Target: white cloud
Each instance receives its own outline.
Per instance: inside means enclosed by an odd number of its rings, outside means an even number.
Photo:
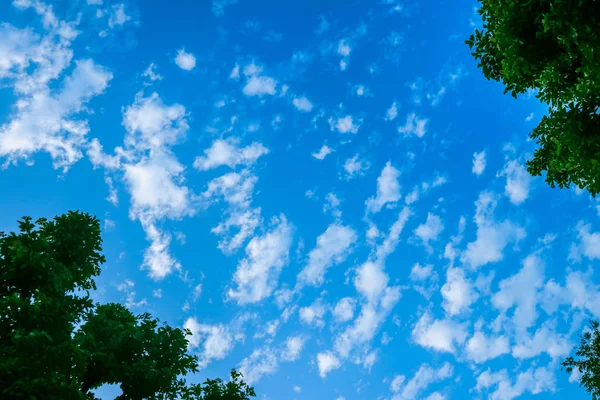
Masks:
[[[335,194],[331,192],[326,194],[325,203],[323,209],[323,213],[331,212],[332,216],[337,220],[341,219],[342,213],[339,207],[341,203],[341,199]]]
[[[370,298],[367,302],[363,304],[361,311],[352,325],[351,325],[335,339],[334,347],[337,353],[346,359],[357,346],[360,354],[369,348],[368,343],[371,341],[378,330],[400,298],[400,292],[399,287],[386,287],[377,294],[373,292],[366,293]],[[365,293],[364,289],[357,285],[355,280],[357,291]],[[372,295],[378,295],[377,299]]]
[[[474,303],[478,296],[471,283],[465,276],[464,269],[449,267],[446,272],[446,282],[441,289],[441,293],[444,299],[443,306],[446,312],[450,315],[457,315],[469,309],[470,305]]]
[[[581,254],[590,260],[600,259],[600,233],[596,232],[591,232],[591,224],[585,224],[581,220],[577,225],[577,235],[579,240],[579,244],[573,244],[571,250],[571,258],[578,260]]]
[[[391,391],[396,394],[391,400],[413,400],[421,397],[421,393],[434,383],[445,380],[451,377],[454,371],[452,366],[448,363],[443,364],[441,367],[435,368],[426,363],[423,363],[412,378],[407,381],[405,377],[401,375],[395,377],[391,385]],[[436,399],[440,399],[439,395]]]
[[[504,313],[514,307],[515,308],[512,320],[519,334],[524,334],[528,328],[532,326],[537,318],[538,291],[544,283],[544,265],[541,259],[535,254],[531,254],[524,259],[522,269],[510,277],[499,282],[499,291],[494,294],[491,301],[494,307]]]
[[[236,63],[229,76],[230,79],[235,80],[239,80],[240,76],[240,68],[239,64]]]
[[[377,301],[387,286],[389,279],[380,264],[369,261],[363,264],[357,269],[354,283],[357,290],[360,293],[369,301],[373,303]]]
[[[205,155],[197,157],[194,162],[194,168],[204,171],[226,165],[233,169],[238,165],[250,166],[256,162],[258,158],[269,153],[269,150],[260,143],[255,142],[243,148],[238,146],[238,141],[234,139],[225,140],[217,139],[212,144],[210,148],[204,150]]]
[[[582,375],[581,371],[576,367],[575,367],[571,373],[568,380],[571,383],[580,383],[580,382]]]
[[[429,120],[418,117],[414,112],[407,115],[407,119],[405,125],[398,128],[398,132],[403,133],[407,135],[413,134],[420,138],[424,136],[426,132],[426,126]]]
[[[250,63],[244,67],[244,74],[247,78],[246,83],[243,89],[243,93],[248,96],[255,96],[262,97],[266,95],[275,95],[276,92],[277,82],[274,78],[262,75],[262,67],[252,63]]]
[[[374,214],[378,212],[387,204],[395,204],[400,198],[399,171],[390,164],[389,160],[386,164],[377,180],[377,195],[368,199],[366,202],[367,212],[370,212]]]
[[[480,392],[484,389],[489,389],[496,386],[496,391],[489,393],[488,400],[511,400],[520,396],[527,392],[535,395],[541,393],[549,391],[555,392],[555,378],[553,373],[545,367],[540,367],[536,368],[531,368],[524,372],[519,373],[513,385],[505,369],[498,372],[492,373],[489,369],[481,373],[477,378],[477,384],[475,389]]]
[[[283,215],[278,218],[274,218],[272,222],[272,229],[262,236],[255,236],[246,247],[246,257],[241,260],[234,275],[234,281],[237,288],[228,290],[228,296],[241,304],[256,303],[271,295],[278,283],[280,271],[288,262],[293,230],[291,226]]]
[[[415,325],[412,331],[412,336],[414,341],[421,346],[442,352],[455,353],[456,349],[456,345],[462,345],[467,337],[466,327],[464,325],[452,320],[447,319],[441,320],[435,320],[427,310]]]
[[[142,76],[146,77],[151,81],[162,80],[163,78],[164,77],[156,72],[157,66],[153,63],[151,63],[147,68],[142,75]]]
[[[397,116],[398,112],[397,105],[398,104],[394,101],[390,107],[386,112],[385,120],[389,121],[393,121]]]
[[[370,164],[366,161],[359,159],[359,154],[355,154],[352,158],[347,159],[344,164],[345,178],[349,180],[355,178],[353,177],[364,175],[365,172],[370,168]]]
[[[397,220],[391,226],[388,234],[380,246],[376,249],[376,258],[382,263],[388,255],[392,254],[398,244],[400,235],[403,230],[405,225],[412,213],[406,205],[401,211],[398,216]]]
[[[300,273],[298,277],[299,282],[307,285],[320,286],[323,282],[327,269],[334,265],[342,263],[347,257],[351,251],[351,247],[357,241],[357,234],[352,228],[340,224],[336,222],[330,225],[317,239],[316,247],[309,253],[308,259],[308,263]]]
[[[299,313],[300,319],[304,324],[320,327],[324,325],[323,318],[327,310],[325,306],[319,298],[309,306],[304,307],[300,308]]]
[[[336,305],[333,310],[333,314],[337,322],[346,322],[350,320],[354,317],[354,313],[356,304],[356,302],[353,298],[349,297],[341,298]]]
[[[306,337],[299,335],[295,336],[288,337],[285,343],[284,349],[282,350],[281,359],[284,361],[296,361],[299,357],[306,342]]]
[[[258,178],[245,169],[241,173],[232,172],[216,178],[209,182],[207,189],[201,196],[208,202],[214,202],[216,198],[221,197],[228,205],[226,212],[227,218],[211,230],[215,234],[222,236],[219,244],[219,248],[228,255],[240,248],[246,240],[253,234],[255,229],[262,223],[261,212],[260,208],[251,208],[251,200],[254,188]],[[237,234],[232,233],[234,228],[238,228]]]
[[[338,44],[338,46],[337,51],[340,56],[344,57],[348,57],[351,53],[352,49],[346,40],[340,40]]]
[[[188,339],[188,346],[190,350],[197,351],[199,359],[199,364],[201,368],[206,367],[211,361],[225,358],[234,347],[234,338],[228,328],[221,324],[213,325],[199,324],[195,318],[188,318],[184,325],[184,329],[190,330],[192,334]]]
[[[339,117],[336,119],[331,118],[329,121],[332,130],[336,130],[340,133],[349,133],[356,134],[360,127],[360,121],[355,121],[351,114],[343,117]]]
[[[416,262],[411,270],[410,277],[410,279],[414,281],[423,281],[430,277],[432,275],[433,271],[433,266],[430,264],[426,265],[422,265]]]
[[[478,176],[482,175],[486,167],[486,154],[485,150],[480,152],[475,152],[473,155],[473,160],[472,173],[476,174]]]
[[[528,198],[531,181],[531,176],[521,164],[516,160],[507,160],[507,161],[503,169],[496,175],[499,177],[505,176],[506,178],[505,193],[513,204],[518,205],[524,202]]]
[[[541,293],[539,293],[542,308],[549,314],[554,314],[561,305],[567,305],[572,309],[586,310],[593,314],[596,318],[600,317],[600,287],[592,283],[591,277],[589,272],[585,273],[578,271],[572,271],[568,273],[564,287],[551,280],[546,283]]]
[[[369,88],[362,84],[358,84],[358,85],[353,86],[352,91],[355,95],[359,97],[364,97],[362,96],[368,97],[373,96],[373,94],[370,90]]]
[[[239,366],[239,371],[244,375],[244,381],[250,385],[252,385],[259,381],[262,376],[272,374],[276,372],[278,368],[278,361],[275,352],[271,349],[267,347],[255,350],[254,350],[250,356],[242,360]]]
[[[556,333],[553,324],[547,322],[537,329],[533,336],[526,333],[521,336],[517,336],[517,342],[512,350],[512,356],[516,359],[526,359],[538,356],[544,352],[554,359],[566,357],[571,352],[572,344],[566,336]]]
[[[35,75],[30,76],[37,82],[27,82],[25,78],[22,83],[32,88],[21,88],[28,91],[32,90],[31,96],[26,96],[19,98],[16,112],[8,123],[0,127],[0,157],[6,157],[5,167],[22,159],[30,163],[30,156],[39,151],[46,151],[52,158],[54,168],[66,170],[83,156],[82,151],[86,144],[89,127],[85,119],[71,119],[85,109],[85,104],[98,95],[103,93],[112,78],[112,74],[89,59],[77,61],[72,74],[65,78],[60,90],[53,94],[46,86],[47,82],[39,82]],[[0,66],[0,75],[3,67]]]
[[[313,104],[305,97],[297,97],[292,100],[294,106],[299,110],[305,112],[310,112],[313,108]]]
[[[194,55],[190,53],[186,53],[184,49],[180,49],[177,54],[175,58],[175,62],[182,70],[190,71],[195,68],[196,64],[196,59]]]
[[[482,331],[477,331],[467,342],[465,348],[467,358],[475,363],[480,364],[510,352],[510,344],[508,339],[503,335],[496,337],[492,337],[486,336]]]
[[[332,371],[341,367],[341,363],[334,353],[329,351],[325,351],[327,352],[322,352],[317,355],[317,363],[319,371],[320,378],[325,378],[328,373]]]
[[[109,27],[112,28],[123,25],[128,21],[131,20],[131,17],[125,13],[125,8],[124,4],[119,4],[112,6],[108,22]]]
[[[145,253],[143,268],[148,269],[152,278],[162,279],[174,270],[180,269],[179,263],[170,256],[169,249],[171,236],[159,229],[157,222],[165,218],[176,219],[193,214],[195,210],[189,189],[184,185],[184,168],[170,151],[169,147],[183,140],[188,128],[185,108],[177,104],[170,106],[165,105],[157,94],[145,98],[138,94],[134,103],[123,111],[123,124],[127,131],[124,148],[116,147],[114,156],[107,155],[102,152],[102,147],[98,141],[93,141],[89,151],[90,159],[95,165],[99,165],[111,170],[119,168],[123,170],[123,178],[131,196],[130,217],[140,221],[151,244]]]
[[[415,229],[414,234],[421,239],[422,242],[426,249],[431,252],[430,241],[435,241],[444,228],[440,217],[435,215],[429,212],[425,223],[420,225]]]
[[[316,158],[314,159],[322,160],[334,151],[334,150],[325,144],[320,148],[319,152],[312,153],[312,157]]]
[[[475,203],[476,209],[474,220],[477,226],[477,237],[475,241],[468,243],[467,247],[462,256],[462,261],[474,268],[476,268],[491,262],[497,262],[503,259],[503,252],[506,246],[511,242],[518,242],[526,236],[526,232],[523,228],[508,220],[500,222],[496,221],[494,217],[494,213],[497,202],[495,196],[490,192],[485,191],[480,194],[478,199]]]

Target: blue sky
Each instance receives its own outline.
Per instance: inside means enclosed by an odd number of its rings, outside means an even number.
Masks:
[[[285,1],[214,0],[210,1],[13,0],[0,5],[0,158],[3,189],[0,230],[14,230],[19,216],[49,217],[74,209],[90,212],[102,219],[106,263],[98,280],[97,301],[121,301],[136,313],[148,311],[170,324],[191,329],[190,350],[198,355],[202,369],[190,381],[227,375],[231,368],[240,368],[261,399],[392,400],[587,398],[573,376],[559,370],[589,318],[600,317],[600,294],[595,266],[600,258],[600,205],[584,191],[550,189],[541,178],[531,178],[523,167],[536,148],[526,137],[546,111],[531,93],[512,100],[499,84],[484,80],[463,41],[479,24],[474,1]],[[109,387],[99,392],[106,399],[119,390]]]

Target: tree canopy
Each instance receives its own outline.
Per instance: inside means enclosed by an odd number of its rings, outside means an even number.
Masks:
[[[503,83],[506,93],[510,92],[514,96],[528,92],[534,92],[538,98],[549,106],[548,113],[529,136],[539,145],[532,159],[527,163],[529,172],[535,176],[546,174],[546,181],[553,187],[568,187],[573,184],[588,191],[594,196],[600,192],[600,2],[596,0],[480,0],[481,6],[478,11],[483,20],[483,27],[475,31],[466,42],[473,50],[473,54],[485,77]]]
[[[568,373],[572,373],[576,369],[581,374],[580,383],[592,396],[592,400],[600,400],[600,323],[591,320],[590,327],[582,336],[579,344],[576,348],[575,357],[568,357],[563,361],[562,365]]]
[[[94,304],[90,297],[90,291],[96,289],[94,278],[100,274],[100,265],[106,261],[102,254],[100,221],[88,214],[77,212],[70,212],[53,220],[39,219],[34,223],[28,216],[19,221],[19,233],[0,233],[0,397],[14,399],[95,399],[93,390],[105,384],[118,384],[123,392],[117,399],[247,400],[255,396],[254,390],[243,381],[240,373],[232,369],[230,382],[225,383],[220,379],[208,380],[202,385],[187,385],[185,375],[198,371],[198,357],[187,353],[188,341],[186,337],[190,332],[164,324],[147,313],[136,315],[118,303]]]

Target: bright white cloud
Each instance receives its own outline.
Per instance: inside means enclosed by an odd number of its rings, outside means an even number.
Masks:
[[[269,153],[269,150],[260,143],[255,142],[245,147],[239,147],[237,140],[233,139],[226,140],[218,139],[212,143],[210,148],[204,150],[205,155],[197,157],[194,162],[194,168],[204,171],[226,165],[233,169],[238,165],[250,166],[256,162],[258,158]]]
[[[389,160],[386,164],[377,180],[377,193],[375,197],[369,198],[366,202],[367,212],[370,212],[374,214],[380,211],[386,205],[390,205],[395,203],[401,198],[400,191],[399,177],[400,172],[390,164]]]
[[[244,375],[244,381],[250,385],[252,385],[259,381],[263,376],[275,373],[279,366],[275,351],[267,347],[255,350],[254,350],[250,356],[242,360],[239,366],[239,371]]]
[[[327,310],[325,306],[320,299],[314,302],[310,305],[305,307],[300,308],[299,312],[300,320],[305,324],[319,327],[324,325],[323,318]]]
[[[415,325],[412,331],[413,340],[418,344],[426,348],[432,349],[440,352],[455,353],[457,345],[462,345],[467,337],[466,326],[450,319],[438,320],[434,319],[427,310]]]
[[[219,360],[225,358],[234,347],[234,338],[228,328],[221,324],[213,325],[199,324],[195,318],[188,318],[184,325],[184,329],[190,330],[192,334],[188,339],[188,345],[189,349],[198,353],[200,367],[205,368],[212,360]]]
[[[336,305],[333,310],[333,314],[337,322],[346,322],[350,320],[354,317],[354,313],[356,305],[356,301],[350,297],[347,297],[340,299]]]
[[[430,264],[426,265],[422,265],[418,263],[415,263],[411,270],[410,276],[409,276],[411,280],[416,281],[423,281],[427,279],[432,275],[433,271],[433,266]]]
[[[512,354],[515,359],[526,359],[538,356],[543,353],[547,353],[552,359],[564,358],[571,352],[572,344],[566,335],[562,335],[556,332],[553,324],[547,322],[537,329],[533,335],[526,333],[522,336],[517,336],[517,342],[512,350]]]
[[[295,336],[292,336],[287,339],[281,354],[281,359],[284,361],[296,361],[299,357],[306,342],[306,337],[299,335]]]
[[[351,158],[347,159],[344,164],[344,170],[345,172],[344,177],[349,180],[355,177],[359,176],[364,175],[366,171],[370,168],[370,164],[366,161],[360,159],[358,153]]]
[[[317,355],[317,363],[319,371],[320,378],[325,378],[329,372],[330,372],[341,367],[341,363],[334,353],[329,351],[325,352],[322,352]]]
[[[243,89],[243,93],[248,96],[253,96],[262,97],[266,95],[275,95],[277,86],[277,81],[273,78],[268,76],[262,75],[263,68],[253,63],[250,63],[244,67],[244,74],[247,78],[246,83]]]
[[[147,68],[142,75],[143,76],[149,79],[151,82],[164,79],[163,78],[163,76],[156,72],[157,66],[153,63],[151,63]]]
[[[124,25],[127,21],[131,20],[131,17],[125,13],[125,4],[118,4],[113,6],[112,6],[109,17],[108,24],[110,28],[114,28],[116,26],[120,26]]]
[[[332,130],[336,130],[340,133],[348,133],[357,134],[360,127],[360,121],[356,121],[350,114],[346,116],[337,118],[338,119],[330,119],[330,125]]]
[[[322,160],[324,159],[330,154],[335,151],[325,144],[320,148],[319,152],[312,153],[312,158],[313,156],[315,159]]]
[[[505,193],[513,204],[518,205],[524,202],[528,198],[531,182],[531,175],[526,170],[521,163],[516,160],[507,160],[503,170],[500,171],[497,176],[502,177],[506,177]]]
[[[377,301],[387,286],[389,279],[380,264],[369,261],[363,264],[357,269],[354,283],[357,291],[365,297],[369,301],[373,303]]]
[[[394,101],[390,107],[386,112],[385,120],[390,121],[392,121],[397,117],[398,113],[397,103]]]
[[[510,344],[508,339],[504,335],[493,337],[486,336],[483,332],[477,331],[467,341],[465,348],[467,358],[475,363],[480,364],[510,352]]]
[[[420,138],[424,136],[426,132],[426,129],[428,121],[427,119],[423,119],[419,117],[414,113],[407,114],[407,119],[405,125],[398,128],[398,132],[403,133],[407,135],[413,134]]]
[[[271,295],[277,285],[281,269],[287,264],[292,240],[292,227],[283,215],[273,219],[271,230],[262,236],[255,236],[246,247],[246,257],[240,261],[233,278],[236,288],[228,290],[228,296],[241,304],[256,303]]]
[[[497,262],[503,259],[505,247],[512,242],[518,242],[526,236],[525,230],[511,221],[507,220],[500,222],[494,218],[494,213],[497,203],[494,193],[485,191],[480,194],[478,199],[475,203],[476,209],[474,220],[477,226],[477,237],[475,241],[468,243],[467,247],[462,256],[462,261],[474,268],[493,262]]]
[[[391,387],[392,392],[395,394],[391,400],[411,400],[421,398],[421,393],[428,388],[431,384],[448,379],[452,376],[454,371],[452,366],[448,363],[443,364],[441,367],[435,368],[424,362],[419,368],[413,377],[407,381],[405,377],[401,375],[394,378]]]
[[[190,53],[186,53],[184,49],[180,49],[177,53],[175,58],[175,62],[182,70],[190,71],[195,68],[196,64],[196,59],[194,55]]]
[[[446,312],[450,315],[457,315],[469,309],[470,305],[474,303],[478,296],[471,282],[466,278],[464,269],[449,267],[446,272],[446,282],[441,289],[441,293],[444,299],[443,306]]]
[[[420,225],[415,229],[414,233],[422,242],[426,249],[431,252],[430,242],[435,241],[444,228],[440,217],[435,215],[429,212],[425,223]]]
[[[297,97],[293,99],[293,105],[299,110],[304,112],[308,112],[312,111],[313,108],[313,104],[305,97]]]
[[[86,103],[96,96],[103,93],[112,77],[112,73],[88,59],[76,62],[75,68],[70,76],[66,77],[61,88],[53,94],[42,82],[28,82],[23,84],[36,86],[30,96],[23,97],[19,100],[17,110],[9,122],[0,127],[0,156],[6,159],[4,166],[17,163],[20,158],[29,163],[32,155],[40,151],[48,152],[52,158],[54,168],[66,170],[83,156],[82,151],[87,141],[87,135],[90,129],[86,120],[74,117],[84,109]],[[0,75],[3,68],[0,64]]]
[[[478,176],[482,175],[486,167],[486,154],[485,150],[480,152],[475,152],[473,155],[473,160],[472,173],[473,173]]]
[[[523,334],[533,325],[537,318],[538,291],[544,283],[544,264],[537,254],[531,254],[524,259],[522,269],[510,277],[499,282],[499,291],[492,296],[492,305],[503,313],[505,313],[515,306],[514,313],[512,319],[518,333]]]
[[[506,370],[492,373],[489,369],[481,373],[477,378],[477,384],[475,388],[479,393],[484,389],[488,391],[488,400],[512,400],[528,392],[534,395],[548,391],[555,392],[555,378],[553,373],[545,367],[532,367],[526,371],[519,373],[513,385]],[[497,389],[492,392],[489,390],[494,387]]]
[[[298,279],[300,283],[308,285],[319,286],[323,283],[327,269],[334,265],[342,263],[350,253],[352,245],[357,241],[357,234],[352,228],[340,224],[336,222],[330,225],[317,239],[316,247],[309,253],[308,259],[308,263],[300,273]]]
[[[577,236],[579,240],[579,244],[573,244],[571,250],[571,258],[578,260],[582,254],[583,255],[590,260],[600,259],[600,233],[596,232],[591,232],[591,224],[585,224],[581,220],[577,225]]]
[[[257,181],[257,177],[246,170],[239,173],[232,172],[216,178],[209,182],[206,190],[201,196],[210,204],[218,198],[222,198],[228,205],[226,212],[227,217],[215,227],[211,231],[222,237],[219,243],[219,248],[227,254],[230,254],[239,249],[248,238],[253,234],[255,229],[262,223],[261,211],[260,208],[252,208],[251,203],[254,187]]]

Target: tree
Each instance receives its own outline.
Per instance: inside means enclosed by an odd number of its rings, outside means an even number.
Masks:
[[[591,321],[591,326],[581,337],[580,343],[576,349],[576,358],[570,356],[563,361],[562,366],[568,373],[572,373],[575,368],[581,373],[580,383],[592,396],[592,400],[600,400],[600,324],[596,321]]]
[[[149,314],[134,315],[125,307],[117,303],[94,304],[90,297],[90,291],[96,289],[94,278],[100,274],[100,265],[106,260],[101,254],[101,233],[99,221],[90,215],[78,212],[70,212],[53,220],[39,219],[34,224],[28,216],[19,221],[20,232],[7,234],[0,232],[0,398],[21,399],[96,399],[91,391],[105,384],[119,384],[123,393],[118,399],[247,400],[255,396],[254,390],[242,381],[240,373],[232,369],[231,381],[225,384],[222,380],[208,380],[202,385],[186,385],[185,375],[198,371],[198,358],[187,353],[189,332],[163,324]]]
[[[505,87],[505,94],[509,92],[515,97],[529,91],[535,92],[537,98],[549,105],[549,112],[529,136],[541,146],[535,151],[533,159],[527,162],[528,170],[533,176],[540,176],[544,172],[551,187],[569,187],[572,183],[596,196],[600,191],[600,3],[596,0],[480,0],[479,13],[483,20],[483,28],[475,31],[466,42],[473,50],[473,55],[486,78],[501,82]]]

